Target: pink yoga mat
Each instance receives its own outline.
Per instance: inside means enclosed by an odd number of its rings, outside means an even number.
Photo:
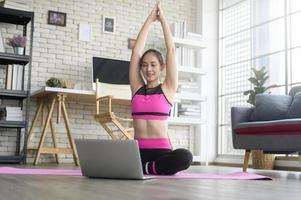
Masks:
[[[197,173],[192,173],[180,172],[176,174],[171,176],[151,176],[157,179],[218,179],[241,180],[273,180],[269,177],[260,175],[243,172],[232,173],[226,174],[219,174]],[[38,175],[43,176],[41,175],[48,176],[82,176],[81,170],[79,169],[44,169],[32,168],[34,169],[28,168],[22,168],[4,167],[0,167],[0,174],[13,175]]]

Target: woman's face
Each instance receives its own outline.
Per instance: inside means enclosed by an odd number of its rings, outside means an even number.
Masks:
[[[158,59],[155,55],[151,53],[147,53],[144,57],[142,63],[141,69],[143,76],[146,80],[147,82],[151,82],[156,81],[159,79],[162,68],[162,67]]]

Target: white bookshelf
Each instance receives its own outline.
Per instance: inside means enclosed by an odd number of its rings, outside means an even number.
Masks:
[[[170,117],[169,122],[170,125],[182,125],[189,126],[189,134],[191,138],[189,142],[193,152],[193,161],[197,162],[201,162],[200,155],[199,140],[205,129],[206,122],[205,115],[206,104],[207,99],[202,92],[201,87],[203,77],[206,75],[206,72],[201,64],[201,51],[205,49],[205,45],[204,41],[200,40],[194,40],[190,39],[178,38],[174,37],[173,39],[177,50],[177,57],[179,82],[179,87],[178,91],[175,96],[174,105],[174,110],[172,111],[173,117]],[[194,111],[191,113],[190,111]]]

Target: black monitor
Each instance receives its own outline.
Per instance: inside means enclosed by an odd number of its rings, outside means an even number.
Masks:
[[[127,61],[112,59],[96,57],[93,57],[93,81],[95,84],[97,77],[99,80],[99,82],[114,84],[130,84],[129,81],[129,61]]]

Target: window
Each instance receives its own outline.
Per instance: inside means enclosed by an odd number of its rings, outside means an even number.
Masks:
[[[220,0],[219,5],[219,14],[220,18],[219,33],[219,49],[220,53],[219,64],[219,102],[218,153],[221,155],[230,154],[230,155],[243,153],[233,149],[232,144],[231,119],[230,112],[231,106],[250,106],[246,101],[248,97],[243,95],[243,92],[251,88],[248,78],[252,76],[251,69],[253,67],[259,68],[265,66],[269,74],[269,80],[267,85],[277,84],[279,86],[271,90],[272,93],[277,93],[282,94],[287,93],[291,86],[296,85],[301,85],[301,28],[299,24],[301,20],[301,0]]]

